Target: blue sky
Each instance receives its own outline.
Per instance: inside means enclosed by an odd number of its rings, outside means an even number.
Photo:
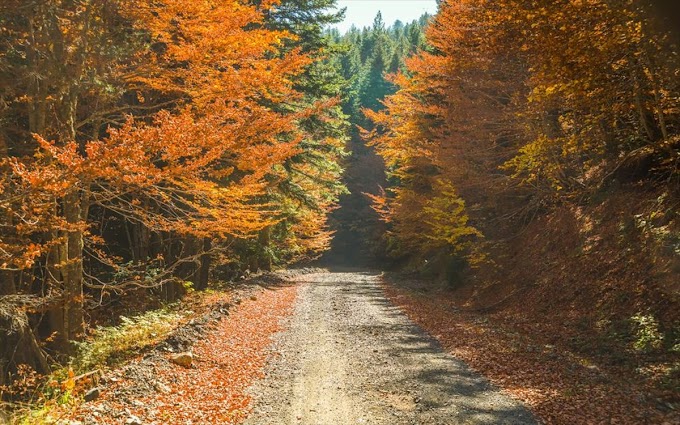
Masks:
[[[382,12],[383,18],[387,26],[393,24],[397,19],[406,23],[418,18],[425,12],[432,14],[436,12],[437,7],[436,0],[338,0],[338,8],[346,7],[347,9],[345,22],[337,25],[341,32],[347,31],[353,24],[360,28],[364,26],[370,26],[378,11]]]

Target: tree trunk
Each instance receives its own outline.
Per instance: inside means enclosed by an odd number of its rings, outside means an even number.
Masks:
[[[258,241],[261,246],[261,252],[260,267],[265,271],[270,271],[273,269],[272,258],[269,249],[270,244],[271,240],[272,227],[270,226],[260,231],[258,237]]]
[[[10,295],[16,293],[16,272],[9,270],[0,270],[0,295]]]
[[[144,263],[148,262],[151,257],[151,231],[142,223],[136,223],[125,224],[128,237],[133,261],[138,264]]]
[[[70,340],[77,340],[82,338],[84,333],[83,288],[83,250],[84,246],[83,235],[83,231],[79,229],[70,229],[67,233],[67,262],[64,268],[64,291],[66,299],[65,308],[65,317],[67,328],[68,336]],[[79,226],[83,219],[83,207],[79,192],[75,191],[65,197],[64,213],[67,221],[70,225]]]
[[[168,265],[176,264],[185,254],[186,245],[182,243],[182,240],[177,240],[175,235],[170,233],[159,234],[159,248],[164,253],[164,257]],[[163,284],[161,288],[161,292],[163,299],[167,302],[171,302],[175,301],[184,295],[185,291],[181,281],[187,281],[187,268],[192,264],[178,264],[174,272],[175,281]]]
[[[203,238],[203,254],[201,255],[199,272],[196,274],[195,287],[198,290],[204,290],[208,288],[209,280],[209,274],[212,260],[211,256],[209,252],[212,246],[212,242],[210,238]]]
[[[0,270],[0,295],[8,295],[16,293],[16,272],[9,270]],[[8,145],[5,137],[2,131],[0,129],[0,159],[8,158]],[[3,224],[5,224],[7,229],[14,229],[14,220],[11,214],[7,213],[3,218]],[[0,170],[4,175],[8,170],[8,165],[0,165]],[[10,236],[6,234],[3,237],[4,241],[9,243]],[[12,239],[16,239],[13,236]]]
[[[33,331],[30,327],[28,318],[25,312],[11,306],[4,306],[0,305],[0,311],[5,313],[0,315],[0,385],[8,383],[10,373],[14,373],[19,365],[27,365],[39,373],[49,373],[49,364],[45,355],[40,347]]]
[[[74,190],[63,198],[63,214],[70,228],[61,232],[60,236],[63,242],[57,248],[56,264],[49,266],[53,270],[58,270],[59,276],[53,276],[57,280],[62,293],[62,304],[50,313],[50,318],[52,329],[56,334],[56,343],[59,350],[67,353],[71,351],[70,341],[79,340],[84,337],[83,274],[83,249],[84,245],[83,230],[78,228],[83,222],[83,201],[78,190]]]

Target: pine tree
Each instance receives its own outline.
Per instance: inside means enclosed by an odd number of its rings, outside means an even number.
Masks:
[[[363,109],[382,109],[381,99],[394,92],[395,88],[385,75],[397,71],[402,67],[406,56],[416,51],[416,47],[411,46],[408,35],[413,28],[421,32],[423,27],[416,21],[407,25],[397,21],[393,27],[386,27],[380,13],[375,18],[372,26],[361,29],[352,28],[337,40],[347,45],[346,51],[338,58],[343,75],[349,82],[343,107],[354,127],[349,145],[352,155],[346,162],[346,183],[352,193],[341,198],[341,208],[332,215],[337,231],[332,254],[354,264],[361,264],[383,255],[385,249],[381,235],[385,229],[378,216],[371,208],[369,200],[363,193],[378,193],[381,186],[385,185],[384,164],[371,148],[366,146],[364,141],[356,130],[356,126],[370,127],[364,116]]]

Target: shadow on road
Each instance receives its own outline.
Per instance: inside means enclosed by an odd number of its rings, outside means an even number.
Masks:
[[[361,337],[372,339],[374,343],[375,361],[366,362],[366,367],[388,368],[399,373],[377,373],[374,390],[382,394],[398,394],[413,402],[402,405],[409,409],[416,409],[423,418],[431,417],[432,421],[422,423],[455,424],[537,424],[530,412],[519,403],[492,386],[486,379],[473,371],[462,362],[445,352],[439,342],[405,317],[404,313],[387,299],[379,283],[381,272],[335,268],[334,279],[329,279],[322,274],[312,276],[309,281],[315,285],[334,287],[353,307],[358,318],[369,312],[375,316],[368,320],[359,319],[350,325],[354,329],[346,331]],[[446,411],[449,419],[444,420],[436,411]]]

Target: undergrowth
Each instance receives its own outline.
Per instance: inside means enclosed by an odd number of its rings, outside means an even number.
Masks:
[[[59,412],[68,411],[78,405],[84,392],[93,384],[92,380],[97,378],[79,379],[80,375],[117,365],[135,356],[147,348],[158,344],[180,325],[190,312],[179,311],[178,305],[171,305],[160,309],[147,312],[134,317],[121,317],[121,323],[115,326],[97,327],[86,341],[76,343],[76,352],[67,366],[60,366],[46,377],[41,377],[31,370],[20,370],[16,382],[10,387],[0,388],[0,399],[12,399],[16,401],[6,404],[0,411],[5,410],[12,412],[9,423],[18,425],[59,423]]]
[[[92,338],[85,341],[76,343],[77,355],[72,359],[70,366],[74,371],[82,373],[103,367],[111,366],[130,357],[147,347],[155,345],[167,336],[171,331],[175,329],[185,316],[174,307],[170,306],[157,310],[147,312],[132,318],[121,316],[121,324],[117,326],[99,327],[94,331]]]

